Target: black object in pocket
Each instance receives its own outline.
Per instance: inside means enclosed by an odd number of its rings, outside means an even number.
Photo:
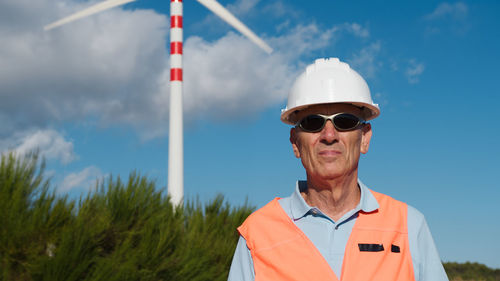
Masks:
[[[391,252],[398,253],[400,253],[400,247],[395,245],[391,245]]]
[[[360,251],[365,252],[377,252],[384,251],[384,249],[383,244],[365,244],[359,243],[358,246]]]

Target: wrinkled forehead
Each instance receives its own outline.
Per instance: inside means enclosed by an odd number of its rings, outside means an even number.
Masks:
[[[358,107],[351,104],[339,103],[330,103],[328,104],[320,104],[312,105],[306,108],[299,111],[295,112],[296,120],[300,120],[305,117],[312,114],[316,114],[331,115],[338,113],[349,113],[361,118],[362,118],[363,114],[362,109]]]

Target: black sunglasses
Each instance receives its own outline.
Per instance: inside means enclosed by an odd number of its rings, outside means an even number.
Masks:
[[[365,123],[366,121],[354,115],[347,113],[339,113],[328,116],[328,115],[315,114],[306,116],[298,122],[297,121],[296,126],[307,132],[317,132],[321,131],[324,127],[327,120],[331,120],[335,128],[339,131],[347,131],[355,129],[360,125]]]

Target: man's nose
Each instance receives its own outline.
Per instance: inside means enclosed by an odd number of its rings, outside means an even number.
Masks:
[[[321,132],[321,138],[326,142],[330,143],[337,139],[337,135],[338,133],[333,124],[331,120],[327,120],[325,125]]]

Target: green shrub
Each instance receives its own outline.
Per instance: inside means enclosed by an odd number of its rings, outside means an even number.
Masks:
[[[235,229],[255,209],[246,205],[233,209],[220,195],[204,205],[197,200],[187,202],[185,206],[174,208],[167,197],[158,190],[154,182],[133,172],[125,183],[119,178],[98,183],[94,190],[76,202],[50,192],[50,181],[43,178],[44,166],[35,153],[18,160],[13,154],[2,156],[0,170],[0,260],[0,280],[226,280],[233,253],[239,236]]]
[[[450,280],[460,280],[466,281],[470,280],[477,281],[500,281],[500,269],[492,269],[482,264],[469,262],[463,263],[448,262],[443,264]]]
[[[59,239],[58,233],[72,221],[73,217],[72,213],[74,204],[63,197],[56,197],[54,193],[49,191],[49,181],[43,179],[44,163],[39,162],[36,154],[32,154],[18,160],[12,153],[8,155],[2,155],[0,163],[0,244],[0,275],[3,280],[31,280],[32,272],[37,271],[42,260],[51,254],[51,246]]]

